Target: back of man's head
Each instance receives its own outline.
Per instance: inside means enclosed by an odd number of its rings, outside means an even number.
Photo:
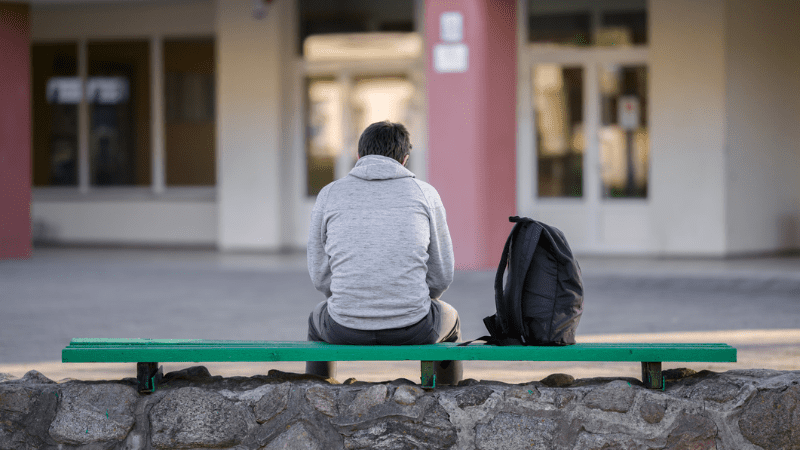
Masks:
[[[402,164],[409,153],[411,149],[410,136],[403,124],[386,121],[374,123],[368,126],[361,135],[358,144],[358,156],[361,157],[368,155],[379,155],[389,157],[394,159]]]

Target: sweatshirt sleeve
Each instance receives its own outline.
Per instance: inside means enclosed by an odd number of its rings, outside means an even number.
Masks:
[[[427,263],[428,269],[426,280],[431,298],[438,299],[453,281],[454,271],[454,256],[452,243],[447,223],[445,210],[440,197],[432,186],[427,193],[431,213],[430,222],[430,243],[428,249],[429,258]]]
[[[318,195],[311,216],[307,249],[307,256],[308,270],[312,281],[316,289],[323,293],[327,298],[331,296],[331,270],[329,262],[329,257],[325,251],[326,233],[326,227],[324,215],[329,185],[328,187],[322,189]]]

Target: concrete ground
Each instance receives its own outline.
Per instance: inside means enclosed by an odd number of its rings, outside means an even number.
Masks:
[[[30,260],[0,260],[0,371],[18,376],[34,368],[51,378],[110,379],[134,376],[134,364],[61,364],[60,351],[74,337],[119,337],[304,340],[308,313],[323,298],[312,286],[306,270],[305,254],[234,254],[205,250],[37,248]],[[665,363],[663,368],[686,367],[721,371],[738,368],[800,369],[800,256],[721,259],[666,259],[607,257],[578,257],[584,274],[585,295],[584,312],[578,331],[580,342],[726,342],[739,348],[739,362],[723,364]],[[556,371],[577,377],[606,376],[639,376],[638,363],[530,363],[466,362],[465,377],[516,382],[536,380]],[[460,310],[463,338],[472,339],[485,334],[482,318],[494,312],[493,271],[457,272],[454,282],[442,298]],[[415,380],[419,377],[418,362],[340,363],[339,377],[375,381],[404,377]],[[204,363],[213,373],[226,376],[265,373],[272,368],[301,373],[303,363]],[[193,364],[164,364],[165,371],[176,370]]]

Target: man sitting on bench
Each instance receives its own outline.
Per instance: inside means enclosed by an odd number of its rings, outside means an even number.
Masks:
[[[315,287],[327,298],[309,316],[308,340],[351,345],[415,345],[460,341],[460,326],[457,311],[439,298],[453,280],[454,268],[453,250],[443,205],[437,191],[429,184],[419,180],[405,167],[411,148],[409,133],[402,124],[385,121],[372,124],[365,129],[358,142],[358,161],[348,176],[327,185],[319,193],[312,212],[308,243],[308,269]],[[462,377],[461,361],[444,361],[436,364],[436,384],[456,384]],[[336,375],[336,362],[315,361],[306,363],[306,373],[332,378]]]

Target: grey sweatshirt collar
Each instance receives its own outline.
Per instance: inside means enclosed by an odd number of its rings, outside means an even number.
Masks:
[[[397,161],[388,157],[377,155],[366,155],[358,160],[355,166],[348,174],[364,180],[383,180],[410,177],[415,178],[414,174],[403,166]]]

